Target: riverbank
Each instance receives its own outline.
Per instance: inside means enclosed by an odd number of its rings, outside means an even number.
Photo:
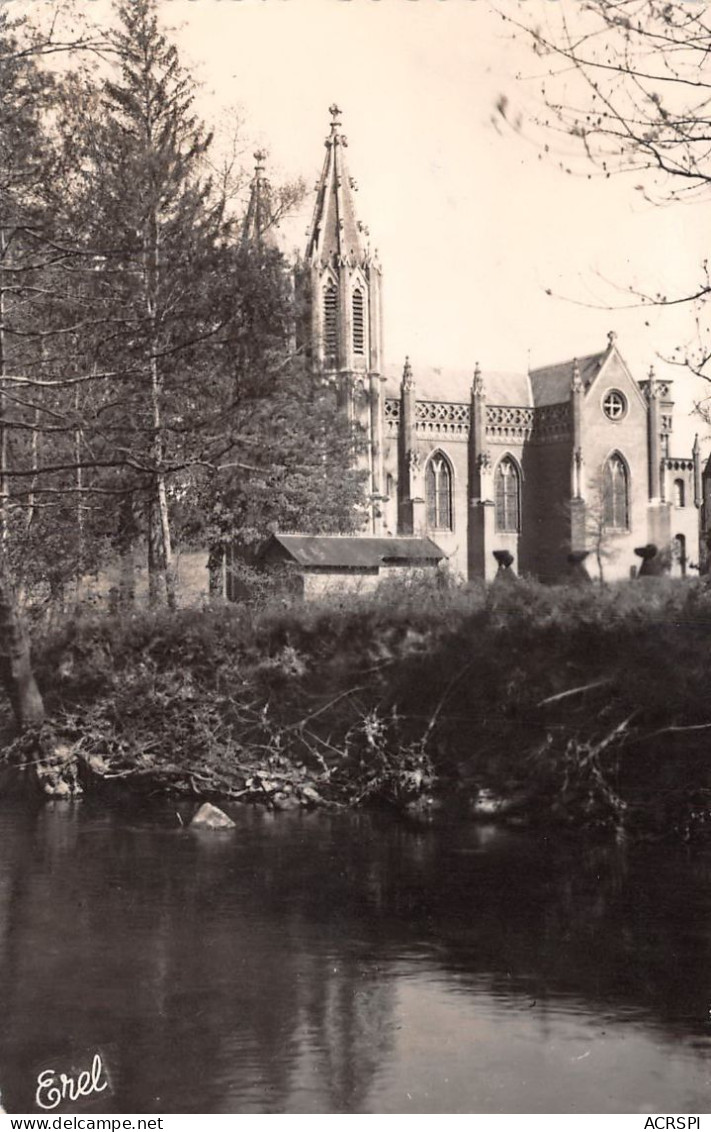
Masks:
[[[711,823],[709,674],[711,670],[711,590],[705,581],[648,580],[606,589],[544,587],[531,583],[455,589],[419,585],[387,587],[374,597],[254,610],[240,605],[173,613],[130,612],[108,616],[83,611],[51,630],[34,634],[34,667],[52,723],[53,753],[49,765],[37,766],[36,737],[28,736],[7,747],[5,764],[34,763],[27,774],[47,794],[118,788],[264,803],[270,807],[388,805],[420,816],[445,805],[521,823],[545,822],[646,836],[705,837]]]

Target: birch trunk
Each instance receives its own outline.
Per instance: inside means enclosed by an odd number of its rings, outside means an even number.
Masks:
[[[153,608],[160,604],[162,597],[162,577],[161,562],[162,550],[160,530],[157,521],[155,500],[151,499],[148,506],[148,594],[149,606]]]
[[[28,496],[27,509],[27,527],[28,533],[31,528],[35,518],[36,508],[36,498],[35,493],[37,485],[37,472],[39,457],[39,410],[35,408],[33,416],[33,428],[31,436],[31,470],[34,473],[30,482],[30,492]]]
[[[4,547],[7,539],[8,528],[7,519],[8,506],[7,497],[8,482],[7,473],[8,445],[8,431],[5,423],[6,405],[4,390],[4,382],[7,361],[5,333],[6,305],[5,288],[3,283],[5,258],[9,253],[7,232],[0,217],[0,547]]]
[[[82,429],[76,428],[74,434],[74,452],[76,468],[75,477],[77,492],[77,512],[76,516],[77,526],[77,552],[78,578],[82,577],[84,570],[84,531],[83,492],[84,484],[81,460],[82,456]],[[75,390],[74,406],[75,414],[78,420],[79,408],[79,386]]]
[[[44,704],[32,671],[29,640],[23,620],[19,610],[15,593],[4,556],[0,554],[0,678],[10,701],[19,730],[31,727],[39,727],[45,720]]]
[[[176,596],[175,573],[164,467],[164,444],[161,401],[163,380],[159,368],[157,357],[159,343],[158,322],[158,297],[160,266],[160,229],[154,204],[146,224],[144,243],[144,274],[146,309],[150,328],[150,372],[153,443],[154,489],[154,500],[158,528],[161,537],[162,551],[159,567],[163,577],[167,602],[170,609],[176,609]]]

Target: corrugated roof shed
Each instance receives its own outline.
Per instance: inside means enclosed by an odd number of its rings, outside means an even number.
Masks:
[[[278,546],[295,562],[303,566],[330,568],[375,568],[388,563],[437,563],[446,556],[431,539],[420,537],[401,537],[383,538],[358,536],[292,535],[274,534],[264,548],[261,555],[273,552]]]

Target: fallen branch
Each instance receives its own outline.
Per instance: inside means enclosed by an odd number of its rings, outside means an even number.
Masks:
[[[296,723],[284,727],[284,731],[292,731],[302,729],[304,725],[322,714],[341,700],[358,692],[366,690],[366,686],[356,686],[341,693],[320,708],[304,717]]]
[[[581,694],[587,691],[612,683],[612,677],[606,677],[582,686],[566,690],[562,692],[546,698],[539,702],[537,706],[539,708],[575,695]]]
[[[711,723],[703,723],[705,724],[689,725],[685,726],[671,725],[648,734],[638,736],[633,742],[639,743],[664,734],[673,733],[681,733],[707,730],[711,729]]]

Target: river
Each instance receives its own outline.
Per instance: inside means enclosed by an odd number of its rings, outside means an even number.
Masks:
[[[111,812],[87,800],[80,804],[0,804],[0,1090],[8,1112],[33,1112],[39,1072],[78,1073],[99,1053],[110,1085],[98,1096],[60,1103],[55,1112],[178,1113],[290,1113],[705,1112],[711,1109],[711,854],[679,847],[598,845],[462,823],[417,828],[374,815],[271,814],[246,808],[235,811],[237,829],[224,835],[183,829],[174,805]]]

